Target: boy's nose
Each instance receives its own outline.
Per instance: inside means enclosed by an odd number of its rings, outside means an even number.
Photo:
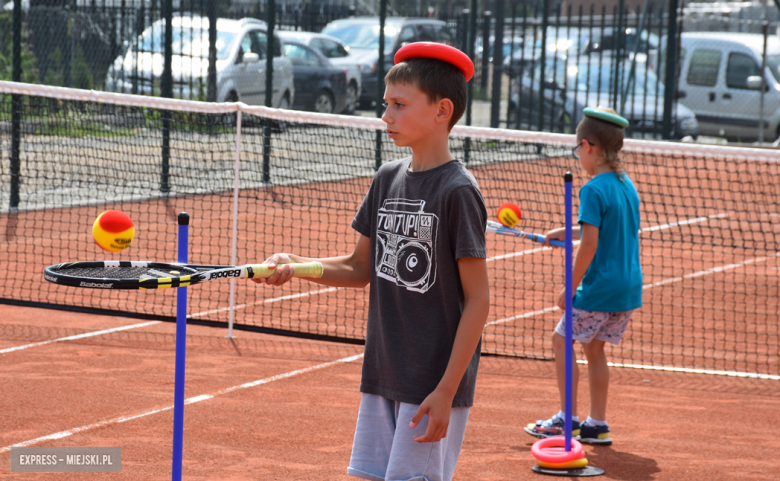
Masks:
[[[390,124],[392,123],[392,119],[388,114],[388,109],[385,109],[385,110],[381,117],[382,120],[387,123]]]

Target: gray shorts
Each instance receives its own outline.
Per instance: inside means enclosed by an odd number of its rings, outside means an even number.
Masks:
[[[409,428],[409,424],[419,406],[390,400],[377,395],[363,393],[358,418],[350,463],[347,473],[353,476],[374,481],[451,481],[462,445],[470,408],[452,408],[447,436],[437,443],[419,443],[414,441],[413,435],[424,435],[428,421],[427,414],[414,430]]]
[[[633,310],[621,312],[599,312],[587,311],[573,308],[572,313],[572,327],[573,339],[582,343],[588,343],[594,339],[618,345],[627,327],[632,315]],[[556,327],[555,332],[562,336],[565,336],[565,314]]]

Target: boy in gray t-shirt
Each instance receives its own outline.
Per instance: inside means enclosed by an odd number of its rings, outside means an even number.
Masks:
[[[488,215],[475,178],[448,152],[448,133],[466,109],[466,83],[473,73],[473,63],[459,51],[437,44],[409,44],[396,54],[396,65],[387,73],[385,94],[387,134],[397,145],[410,147],[413,156],[385,164],[378,171],[351,225],[361,235],[351,255],[318,260],[324,265],[323,277],[311,281],[331,286],[362,287],[370,283],[367,335],[360,388],[362,397],[348,474],[368,480],[451,480],[463,441],[469,409],[472,405],[480,353],[480,339],[489,309],[489,293],[486,263],[485,228]],[[275,254],[266,262],[280,266],[269,278],[255,281],[280,286],[292,277],[293,269],[285,264],[316,260],[289,254]]]

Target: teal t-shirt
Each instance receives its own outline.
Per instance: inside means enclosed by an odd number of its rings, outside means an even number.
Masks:
[[[575,295],[573,306],[578,309],[597,312],[621,312],[639,308],[642,304],[642,274],[640,262],[638,233],[640,226],[640,200],[635,187],[628,175],[624,174],[622,182],[614,172],[599,174],[581,187],[579,194],[580,200],[578,223],[587,223],[599,228],[599,239],[596,253]]]

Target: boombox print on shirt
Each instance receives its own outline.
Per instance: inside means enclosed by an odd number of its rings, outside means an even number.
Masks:
[[[411,291],[425,293],[436,281],[435,250],[438,225],[438,216],[424,212],[425,200],[387,199],[377,213],[376,257],[376,269],[378,277],[388,280]]]

